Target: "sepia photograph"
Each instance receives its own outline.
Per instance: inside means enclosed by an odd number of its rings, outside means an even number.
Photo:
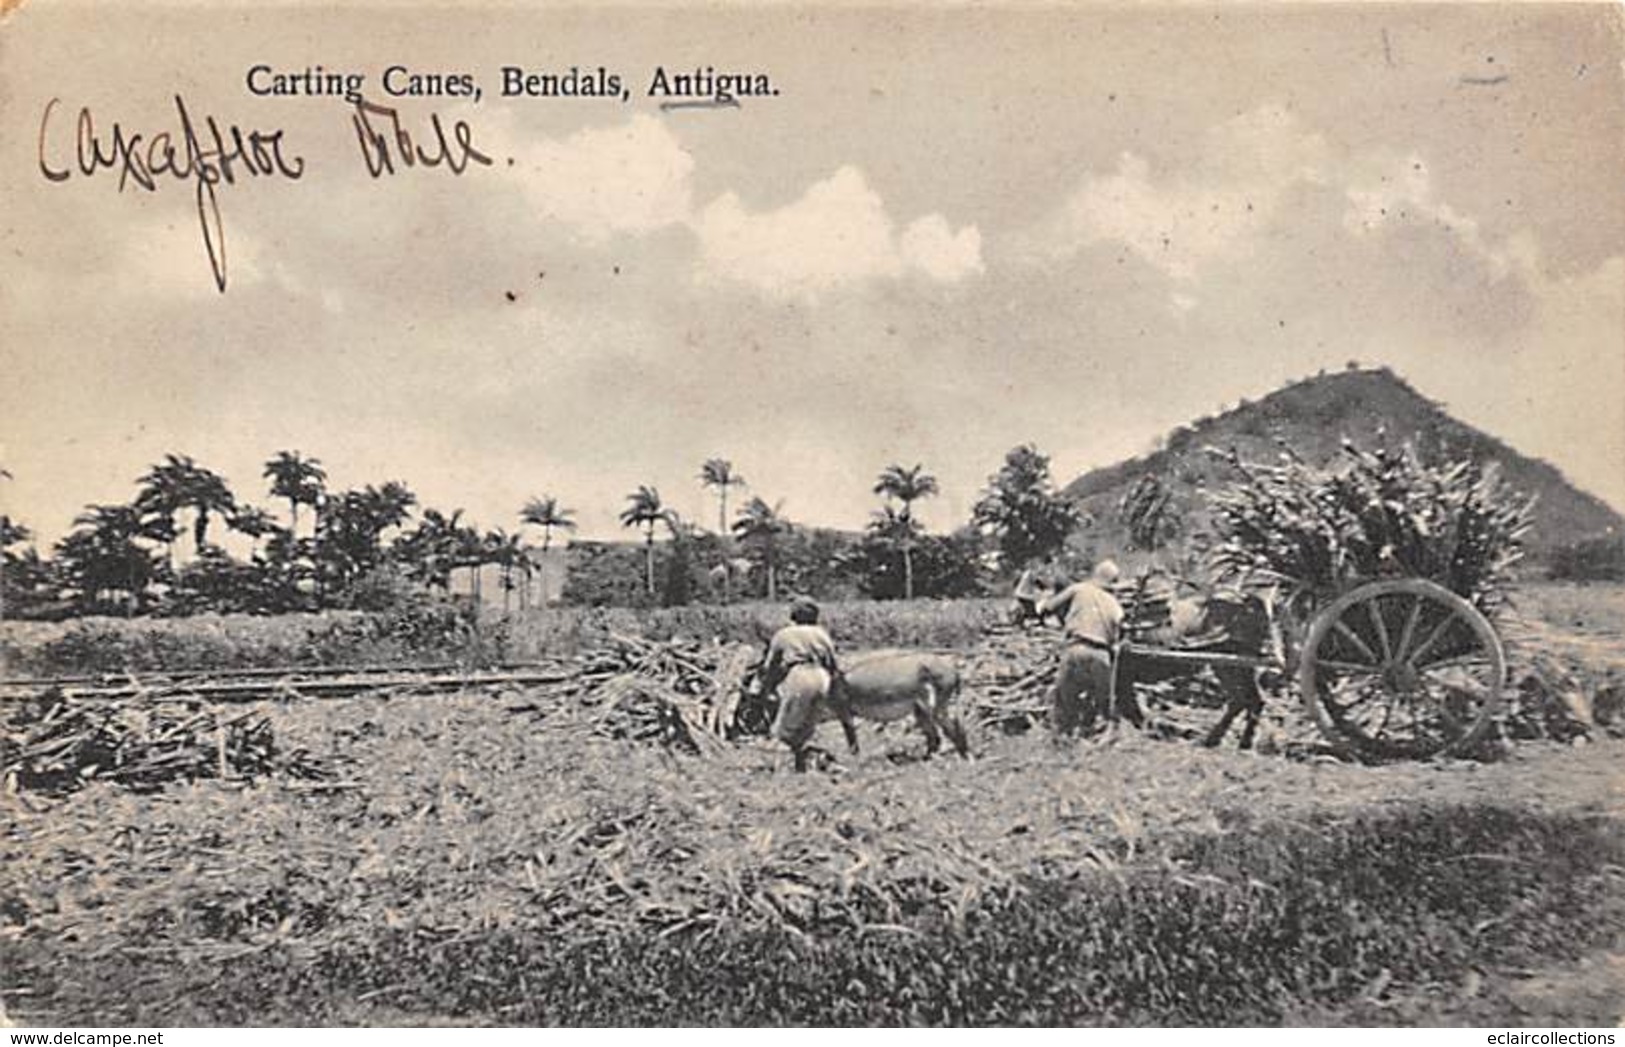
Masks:
[[[1492,1043],[1611,1044],[1625,1012],[1625,16],[1618,3],[910,2],[610,3],[3,0],[0,37],[0,1024],[18,1029],[999,1027],[1489,1029]]]

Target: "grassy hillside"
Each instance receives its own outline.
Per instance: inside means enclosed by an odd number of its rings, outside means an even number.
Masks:
[[[1064,488],[1092,519],[1086,539],[1100,548],[1123,548],[1128,542],[1119,514],[1124,495],[1145,475],[1157,475],[1171,496],[1169,514],[1184,537],[1206,526],[1204,489],[1233,479],[1230,469],[1204,452],[1205,446],[1236,447],[1244,459],[1274,460],[1283,442],[1308,461],[1321,465],[1334,459],[1345,436],[1365,448],[1396,447],[1410,441],[1426,456],[1441,455],[1500,463],[1503,477],[1513,488],[1537,496],[1536,529],[1529,544],[1533,559],[1543,559],[1553,549],[1587,537],[1625,530],[1625,521],[1600,500],[1572,486],[1561,472],[1546,462],[1525,456],[1493,437],[1456,419],[1386,368],[1318,375],[1218,415],[1199,419],[1170,433],[1163,447],[1152,454],[1086,473]]]

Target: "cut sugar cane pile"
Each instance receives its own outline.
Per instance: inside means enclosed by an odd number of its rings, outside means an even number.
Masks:
[[[1532,502],[1501,484],[1494,469],[1463,460],[1439,465],[1424,463],[1414,450],[1365,452],[1345,440],[1343,461],[1335,467],[1319,468],[1306,463],[1284,447],[1280,464],[1244,463],[1234,450],[1214,453],[1230,464],[1240,479],[1211,496],[1212,521],[1217,540],[1209,555],[1220,578],[1281,582],[1288,607],[1308,613],[1358,584],[1392,576],[1433,580],[1491,614],[1501,606],[1510,570],[1522,557],[1522,542],[1532,523]]]
[[[510,711],[547,717],[586,715],[596,735],[674,746],[691,754],[713,754],[726,740],[747,733],[765,733],[767,725],[740,708],[746,674],[759,658],[759,650],[745,643],[703,643],[685,640],[657,641],[615,634],[606,644],[579,657],[577,670],[561,683],[529,690],[526,702],[510,706]]]
[[[322,770],[303,751],[283,752],[277,748],[269,718],[262,713],[215,709],[193,699],[169,698],[111,703],[49,698],[17,703],[0,727],[0,775],[8,792],[66,793],[99,779],[138,790],[155,790],[169,783],[204,778],[246,778],[279,772],[298,777],[318,777]]]

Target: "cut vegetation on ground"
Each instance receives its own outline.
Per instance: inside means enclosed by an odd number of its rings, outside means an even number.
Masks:
[[[121,744],[139,769],[179,753],[186,770],[162,780],[87,775],[70,790],[13,782],[0,841],[0,996],[13,1019],[34,1024],[480,1023],[997,1024],[1509,1023],[1614,1024],[1624,1012],[1611,958],[1625,946],[1625,847],[1618,768],[1625,751],[1604,714],[1613,664],[1552,656],[1552,635],[1620,654],[1618,589],[1522,593],[1532,648],[1589,699],[1593,718],[1508,738],[1498,760],[1356,766],[1292,743],[1303,717],[1277,702],[1275,754],[1199,749],[1172,727],[1212,713],[1171,694],[1153,712],[1169,730],[1057,748],[1041,730],[1007,734],[1018,718],[1039,712],[1050,633],[997,630],[966,650],[976,761],[922,761],[916,732],[864,727],[864,754],[821,774],[789,775],[787,753],[757,737],[728,737],[717,699],[749,646],[669,639],[668,622],[585,651],[571,686],[508,684],[459,693],[280,697],[213,710],[214,720],[147,721]],[[913,607],[879,635],[922,638],[981,609]],[[259,746],[260,764],[232,759],[233,724]],[[835,627],[847,648],[866,646],[853,624]],[[129,720],[136,700],[101,703]],[[80,739],[107,725],[74,721]],[[1581,636],[1572,617],[1599,624]]]

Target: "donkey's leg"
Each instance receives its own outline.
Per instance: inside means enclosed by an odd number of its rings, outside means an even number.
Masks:
[[[935,717],[942,730],[949,738],[958,754],[964,758],[969,758],[968,741],[962,722],[950,710],[958,692],[958,680],[952,680],[940,691],[935,704]]]
[[[846,739],[850,753],[855,756],[859,754],[859,742],[854,717],[849,707],[844,702],[835,704],[835,711],[840,723]]]
[[[1243,708],[1245,700],[1239,697],[1232,697],[1227,705],[1224,714],[1216,725],[1204,736],[1202,744],[1206,747],[1212,748],[1218,746],[1236,718]]]
[[[1240,740],[1240,748],[1245,749],[1252,749],[1264,706],[1262,691],[1259,683],[1260,671],[1254,671],[1248,674],[1245,690],[1246,698],[1246,720]]]
[[[835,673],[832,678],[826,695],[822,700],[822,709],[834,715],[841,725],[850,753],[855,756],[860,752],[850,692],[843,673]]]
[[[941,735],[938,729],[935,715],[937,695],[935,688],[928,684],[925,688],[925,694],[914,702],[914,712],[916,721],[926,738],[926,757],[930,759],[941,747]]]

